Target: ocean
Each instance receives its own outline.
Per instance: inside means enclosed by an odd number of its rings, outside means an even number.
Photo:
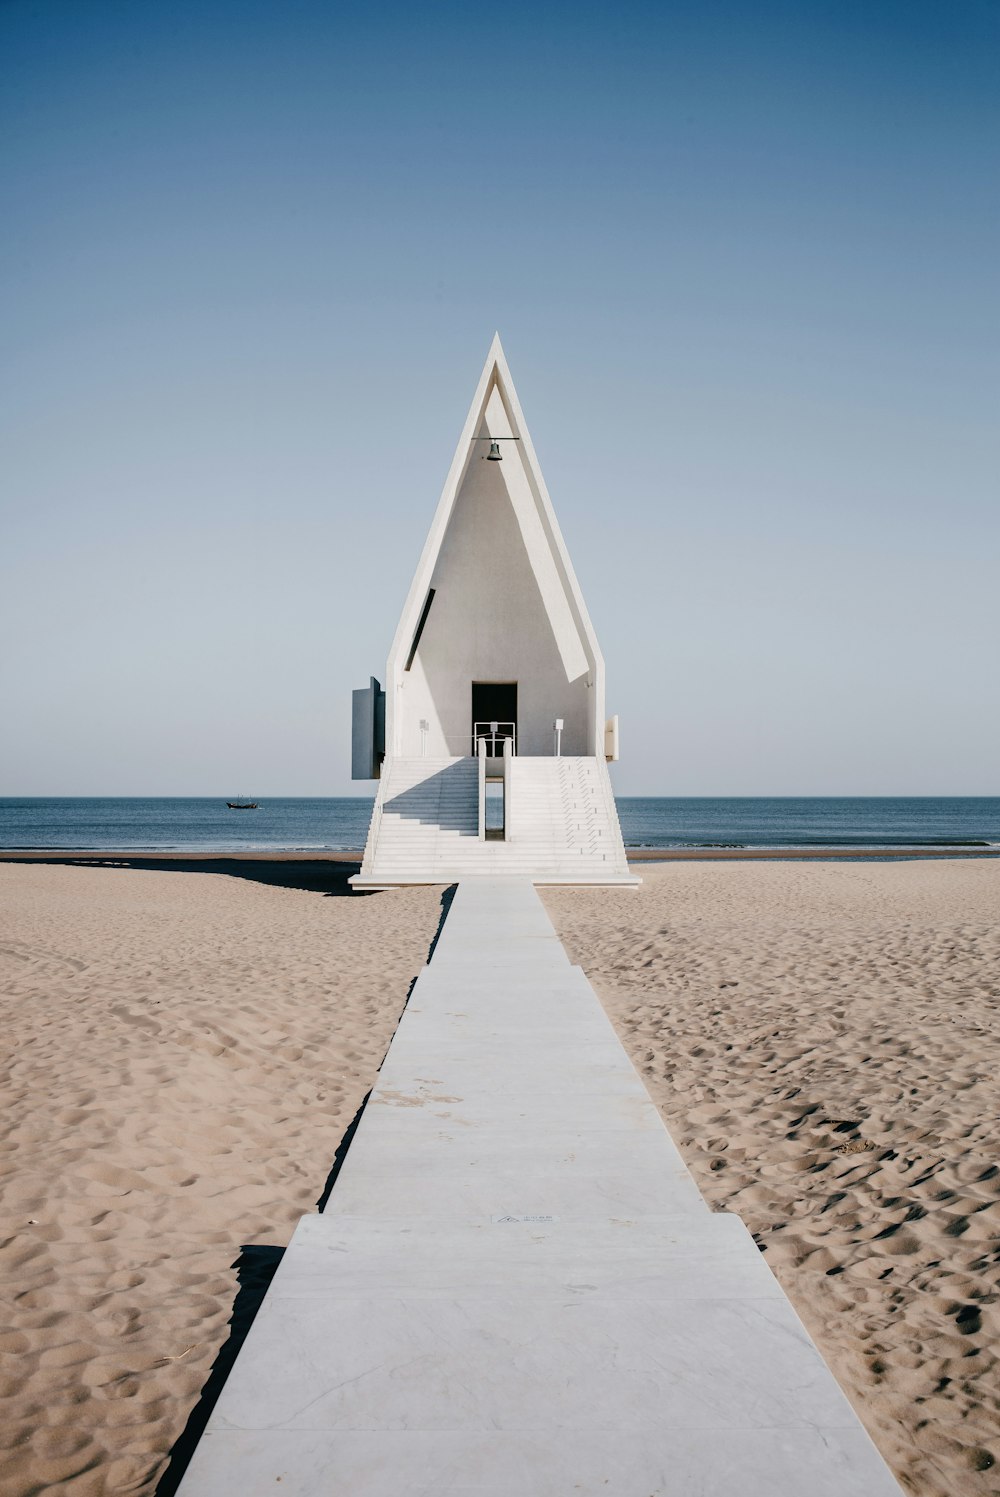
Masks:
[[[192,798],[0,798],[0,848],[119,851],[293,851],[354,850],[364,847],[373,798],[264,798],[258,811],[230,811],[220,797]],[[852,798],[677,798],[620,797],[617,802],[625,845],[632,848],[740,847],[948,846],[1000,847],[1000,797]]]

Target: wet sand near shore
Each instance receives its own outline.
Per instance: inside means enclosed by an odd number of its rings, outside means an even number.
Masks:
[[[281,865],[294,864],[304,876],[325,877],[333,869],[347,868],[349,874],[360,869],[362,851],[329,850],[320,854],[277,850],[273,852],[148,852],[93,850],[56,851],[43,849],[0,850],[0,862],[37,862],[56,866],[81,864],[151,869],[166,867],[196,872],[229,873],[250,878],[259,873],[260,881],[292,884],[292,875],[280,872]],[[689,847],[663,848],[626,848],[629,863],[692,861],[828,861],[949,859],[1000,859],[1000,847],[919,845],[907,847],[821,847],[749,848]]]

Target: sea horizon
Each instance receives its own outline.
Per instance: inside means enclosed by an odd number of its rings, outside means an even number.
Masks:
[[[229,810],[225,796],[132,796],[117,797],[39,796],[0,797],[0,850],[11,852],[325,852],[361,851],[366,839],[374,796],[259,796],[257,810]],[[624,844],[630,850],[886,847],[946,847],[1000,850],[1000,796],[616,796]]]

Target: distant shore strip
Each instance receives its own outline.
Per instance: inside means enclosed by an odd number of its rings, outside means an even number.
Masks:
[[[788,860],[868,860],[950,858],[1000,858],[1000,844],[982,842],[977,843],[825,846],[817,844],[779,847],[747,846],[689,845],[670,847],[626,847],[628,862]],[[50,848],[0,849],[0,862],[78,863],[94,866],[110,865],[144,867],[237,863],[266,865],[275,863],[360,865],[362,850],[323,850],[257,849],[253,851],[203,848],[195,850],[119,849],[64,849]],[[210,871],[225,871],[220,867]]]

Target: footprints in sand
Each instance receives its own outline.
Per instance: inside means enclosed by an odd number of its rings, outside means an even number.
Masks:
[[[10,1295],[0,1348],[13,1354],[0,1377],[0,1487],[5,1497],[64,1490],[83,1497],[153,1492],[166,1455],[182,1430],[227,1331],[237,1286],[233,1266],[244,1243],[284,1244],[299,1216],[316,1204],[343,1133],[372,1085],[415,973],[419,971],[439,920],[440,890],[423,889],[358,900],[338,900],[213,876],[22,865],[0,867],[0,1011],[11,1056],[0,1071],[0,1275]]]
[[[996,1497],[1000,1489],[1000,1037],[996,974],[1000,969],[1000,864],[954,865],[645,865],[639,892],[549,891],[544,898],[567,948],[589,973],[710,1204],[741,1214],[910,1497]]]

